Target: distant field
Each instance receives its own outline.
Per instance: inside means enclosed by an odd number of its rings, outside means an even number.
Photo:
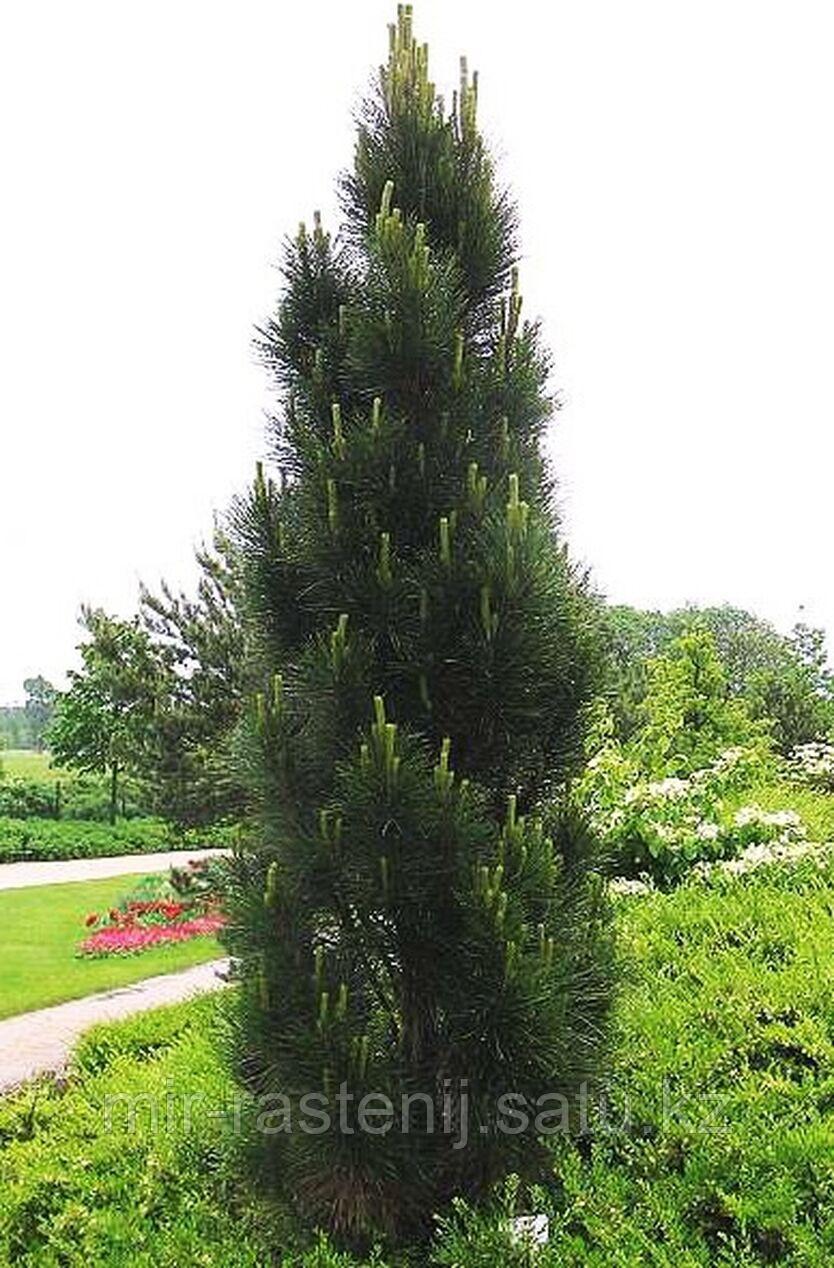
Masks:
[[[51,782],[61,774],[52,767],[49,753],[20,749],[0,750],[0,764],[6,777],[17,778],[47,782]]]

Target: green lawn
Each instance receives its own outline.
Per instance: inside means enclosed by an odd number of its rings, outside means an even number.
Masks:
[[[125,985],[146,977],[183,968],[221,955],[216,939],[206,937],[129,956],[117,956],[95,959],[76,958],[75,948],[84,935],[84,917],[91,911],[103,912],[114,906],[136,878],[121,877],[111,879],[0,891],[0,929],[2,933],[2,971],[0,975],[0,1018],[80,997],[104,989]]]
[[[60,773],[52,767],[49,753],[20,749],[0,750],[0,766],[6,777],[24,779],[35,781],[52,782]]]

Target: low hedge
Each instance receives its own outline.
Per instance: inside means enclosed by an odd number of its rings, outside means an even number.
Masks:
[[[64,1090],[49,1081],[0,1102],[0,1263],[27,1268],[178,1268],[185,1265],[222,1265],[226,1268],[257,1268],[269,1262],[266,1245],[284,1240],[264,1204],[252,1198],[238,1179],[245,1169],[239,1145],[222,1114],[231,1087],[212,1038],[222,1020],[215,1000],[201,1000],[130,1020],[121,1027],[94,1031],[85,1038],[77,1058],[78,1071]],[[193,1129],[185,1134],[178,1119],[183,1097],[194,1097]],[[133,1126],[127,1118],[132,1096],[138,1106]],[[154,1107],[161,1107],[158,1124],[150,1117]],[[167,1104],[175,1106],[170,1122],[166,1117]]]
[[[26,819],[30,818],[108,820],[110,813],[109,791],[106,782],[100,778],[70,774],[63,775],[50,772],[49,777],[35,778],[8,777],[0,779],[0,818]],[[143,806],[135,791],[126,785],[120,793],[118,807],[122,817],[139,817],[147,812],[147,805]]]
[[[233,825],[217,825],[204,829],[178,830],[160,819],[144,818],[121,820],[112,825],[95,820],[58,820],[46,818],[18,819],[3,816],[0,820],[0,863],[104,857],[126,854],[138,854],[167,850],[184,850],[211,847],[232,847],[238,831]]]

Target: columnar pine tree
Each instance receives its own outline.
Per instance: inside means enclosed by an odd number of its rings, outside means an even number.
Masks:
[[[316,217],[287,247],[284,296],[260,343],[281,390],[281,411],[274,424],[273,479],[262,468],[236,515],[253,671],[261,681],[240,752],[262,809],[251,847],[240,856],[228,939],[242,979],[239,1067],[250,1086],[292,1108],[262,1141],[294,1199],[314,1218],[349,1235],[417,1229],[455,1192],[476,1193],[509,1170],[529,1170],[538,1155],[535,1139],[501,1111],[500,1097],[560,1093],[570,1101],[597,1067],[609,991],[607,922],[586,835],[575,820],[548,809],[581,760],[584,717],[596,676],[595,605],[560,541],[539,443],[552,408],[537,327],[521,319],[514,207],[497,182],[477,124],[478,83],[464,64],[449,110],[429,79],[427,49],[413,38],[410,6],[401,6],[377,89],[361,114],[353,169],[342,183],[344,227],[334,240]],[[397,1116],[389,1130],[361,1130],[360,1103],[369,1092],[389,1096]],[[327,1131],[304,1119],[311,1094],[327,1097],[333,1120]]]

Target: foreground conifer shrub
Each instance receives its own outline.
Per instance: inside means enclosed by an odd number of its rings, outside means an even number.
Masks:
[[[266,1164],[306,1215],[346,1236],[412,1234],[455,1194],[475,1197],[508,1172],[535,1173],[541,1157],[539,1105],[560,1106],[563,1130],[577,1126],[579,1098],[598,1071],[611,980],[608,916],[589,834],[579,820],[551,809],[582,761],[585,718],[597,679],[597,605],[560,539],[540,444],[551,412],[549,365],[535,324],[521,319],[515,208],[498,184],[477,123],[478,84],[464,64],[449,108],[429,80],[427,49],[413,38],[410,6],[403,6],[391,31],[389,58],[360,117],[353,168],[341,184],[344,223],[334,239],[316,217],[286,248],[283,300],[259,340],[281,396],[271,436],[274,471],[262,470],[233,517],[243,569],[251,677],[259,683],[241,741],[241,762],[260,810],[248,846],[238,856],[226,937],[242,982],[237,1061],[241,1077],[264,1102],[257,1135]]]

